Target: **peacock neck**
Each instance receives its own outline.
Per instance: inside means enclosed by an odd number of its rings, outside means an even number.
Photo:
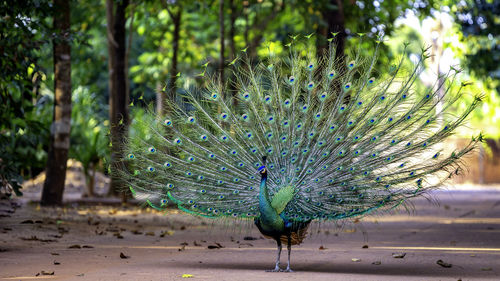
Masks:
[[[265,204],[271,206],[267,189],[267,174],[263,174],[265,175],[262,175],[261,180],[259,192],[259,201],[261,204]]]
[[[263,174],[261,180],[259,194],[259,202],[260,220],[262,227],[270,230],[277,231],[282,231],[284,227],[284,223],[283,220],[272,206],[269,197],[267,187],[267,174]]]

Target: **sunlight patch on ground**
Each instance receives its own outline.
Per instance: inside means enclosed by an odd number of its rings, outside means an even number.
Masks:
[[[391,247],[381,246],[379,247],[375,246],[373,247],[369,247],[373,249],[394,250],[419,250],[440,251],[462,251],[481,252],[485,251],[488,252],[499,252],[500,254],[500,248],[480,248],[458,247],[403,247]]]
[[[486,248],[464,247],[437,247],[415,246],[403,246],[399,247],[391,246],[372,246],[371,249],[390,250],[410,250],[433,251],[442,251],[465,252],[496,252],[500,253],[500,248]],[[139,249],[171,250],[178,250],[181,246],[150,246],[146,245],[142,246],[125,246],[106,245],[95,248],[116,248]],[[275,251],[277,247],[246,247],[242,248],[234,247],[226,247],[214,250],[215,251],[233,250],[236,251],[259,250],[270,250]],[[318,249],[314,248],[314,249],[307,247],[294,247],[293,251],[317,251]],[[184,247],[185,250],[206,250],[206,247],[191,247],[187,246],[189,247]],[[332,248],[333,249],[324,248],[321,252],[338,251],[343,251],[342,249],[338,249]]]
[[[443,224],[500,224],[500,218],[452,218],[446,217],[424,216],[418,216],[396,215],[388,216],[372,218],[366,218],[362,220],[365,222],[370,222],[377,223],[384,222],[423,222]]]

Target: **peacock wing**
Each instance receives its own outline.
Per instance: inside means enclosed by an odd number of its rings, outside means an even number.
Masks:
[[[275,211],[279,214],[281,214],[284,210],[288,204],[293,198],[296,192],[295,188],[291,185],[287,185],[279,189],[277,193],[275,193],[271,201],[271,205]]]

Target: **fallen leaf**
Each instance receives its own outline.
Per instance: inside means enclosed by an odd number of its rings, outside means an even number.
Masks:
[[[20,239],[27,241],[32,241],[49,242],[57,242],[57,240],[51,239],[41,239],[34,235],[30,237],[20,237]]]
[[[60,262],[56,261],[53,261],[53,264],[56,265],[60,265]]]
[[[253,247],[253,244],[246,242],[248,243],[243,243],[239,244],[238,248],[241,248],[241,246],[248,246]]]
[[[107,227],[105,230],[109,232],[118,232],[121,230],[117,227]]]
[[[220,247],[215,245],[208,245],[207,248],[210,249],[220,249]]]
[[[179,251],[184,251],[186,246],[187,245],[182,245],[182,247],[177,250]]]
[[[219,243],[215,242],[216,245],[220,248],[224,248],[224,246]]]
[[[34,221],[32,220],[25,220],[20,223],[21,224],[34,224]]]
[[[452,264],[447,263],[441,260],[438,260],[436,263],[441,266],[447,268],[451,268],[452,266]]]
[[[352,262],[361,262],[361,259],[357,258],[352,258],[352,260],[351,258]]]
[[[193,241],[193,245],[196,246],[203,246],[195,241]]]
[[[362,248],[365,249],[370,247],[367,245],[363,245]]]
[[[82,248],[95,248],[93,246],[89,245],[83,245]]]
[[[53,275],[56,273],[53,271],[41,271],[41,275]]]
[[[381,265],[381,261],[375,261],[371,263],[374,265]]]
[[[145,235],[148,236],[155,236],[155,232],[151,231],[150,232],[146,232]]]
[[[82,273],[75,276],[82,277],[84,276],[84,273]]]
[[[171,236],[176,232],[169,230],[168,231],[162,232],[160,235],[160,237],[165,237],[166,235]]]
[[[52,252],[51,255],[58,255],[60,254],[56,252]]]
[[[404,258],[406,255],[406,253],[392,253],[392,257],[395,258]]]
[[[182,245],[187,246],[189,244],[187,242],[183,242],[179,244]]]
[[[180,277],[185,278],[192,278],[195,277],[191,274],[184,274]]]
[[[322,245],[319,247],[319,250],[323,250],[328,249]]]
[[[120,252],[120,258],[122,259],[126,259],[130,258],[130,256],[126,256],[124,253]]]
[[[242,239],[245,240],[250,241],[254,240],[258,240],[258,238],[250,236],[246,236]]]
[[[61,234],[68,233],[69,231],[69,229],[62,227],[58,227],[58,232]]]
[[[78,244],[74,244],[76,245],[72,245],[67,248],[71,249],[79,249],[82,247]]]

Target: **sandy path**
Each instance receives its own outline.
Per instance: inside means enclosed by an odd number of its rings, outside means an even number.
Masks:
[[[296,273],[268,273],[263,270],[273,267],[275,255],[275,242],[263,239],[249,221],[234,226],[234,221],[216,222],[190,217],[172,210],[167,215],[137,208],[87,207],[76,207],[61,209],[41,209],[33,204],[24,205],[11,214],[7,211],[12,208],[3,201],[0,208],[0,280],[52,279],[61,280],[190,280],[181,277],[188,273],[192,280],[457,280],[500,280],[500,190],[471,191],[464,190],[455,192],[439,192],[435,194],[442,204],[438,206],[421,199],[415,200],[416,214],[399,213],[362,219],[360,223],[350,224],[338,229],[333,225],[313,225],[311,235],[303,245],[292,249],[292,267]],[[453,265],[450,269],[436,264],[437,259]],[[394,258],[391,253],[407,253],[403,258]],[[286,267],[286,252],[282,252],[282,265]],[[216,242],[225,248],[207,249],[208,245],[217,246]],[[246,235],[258,240],[243,240]],[[43,270],[54,275],[39,275]],[[120,253],[130,257],[125,259],[120,258]],[[85,248],[68,248],[73,245]],[[371,264],[380,260],[380,265]],[[362,248],[366,244],[370,248]]]

